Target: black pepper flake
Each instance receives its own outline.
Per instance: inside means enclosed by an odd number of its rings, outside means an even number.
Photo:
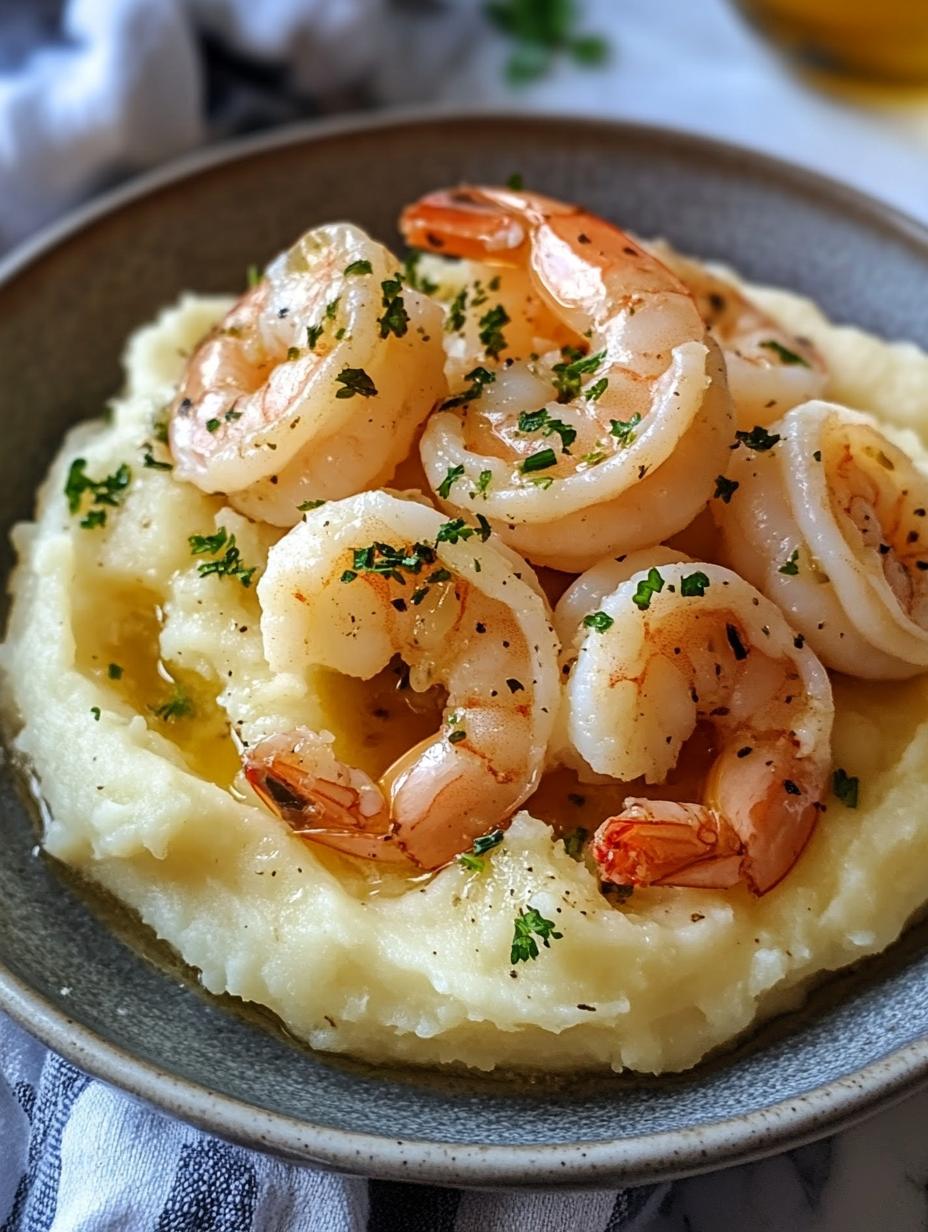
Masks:
[[[802,795],[801,790],[795,782],[790,779],[786,779],[783,783],[784,788],[787,793],[793,795]]]
[[[794,647],[798,650],[801,650],[805,644],[805,640],[803,635],[799,634],[793,640]]]
[[[737,751],[736,756],[741,759],[750,755],[753,751],[753,746],[744,746]]]
[[[519,691],[524,691],[524,686],[521,681],[515,678],[507,678],[506,684],[510,691],[513,694]]]
[[[407,610],[407,606],[406,601],[402,598],[398,598],[390,601],[395,610],[399,612],[403,612]]]
[[[737,661],[742,661],[748,657],[748,651],[741,640],[738,630],[733,624],[729,623],[726,626],[726,633],[727,639]]]

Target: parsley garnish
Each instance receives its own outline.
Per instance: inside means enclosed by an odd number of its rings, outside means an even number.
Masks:
[[[714,498],[720,499],[726,504],[730,503],[731,497],[740,485],[738,481],[731,480],[722,475],[716,476],[716,487],[714,493]]]
[[[652,597],[663,589],[665,583],[663,577],[656,568],[652,567],[646,578],[639,581],[632,601],[642,610],[647,610],[650,606]]]
[[[315,499],[311,500],[307,500],[297,505],[298,511],[305,512],[313,510],[327,503],[325,499]]]
[[[437,493],[441,499],[448,500],[450,497],[451,487],[464,473],[464,469],[463,465],[456,465],[448,469],[444,478],[439,485],[437,489]]]
[[[762,426],[756,426],[749,431],[739,430],[735,432],[736,443],[743,443],[750,449],[757,452],[764,452],[774,447],[781,439],[780,434],[770,434]]]
[[[511,946],[510,960],[512,964],[537,959],[539,951],[534,935],[538,937],[546,948],[550,948],[550,940],[562,939],[563,934],[555,930],[555,922],[545,919],[536,908],[526,908],[515,917],[513,938]]]
[[[782,574],[794,576],[799,573],[798,557],[800,549],[796,548],[785,562],[778,568],[778,572]]]
[[[486,500],[486,493],[492,479],[492,472],[489,470],[484,470],[479,475],[476,488],[471,494],[472,498],[478,495],[482,495]]]
[[[582,380],[585,375],[594,373],[605,357],[605,351],[585,356],[574,348],[564,348],[562,353],[568,357],[553,366],[554,384],[558,394],[558,402],[565,403],[572,401],[580,394]]]
[[[589,614],[584,617],[582,622],[584,627],[593,629],[602,634],[614,624],[614,619],[605,612],[600,610]]]
[[[245,568],[241,560],[240,551],[236,544],[235,535],[229,535],[222,526],[215,534],[206,536],[194,535],[187,537],[192,555],[210,554],[216,556],[225,549],[223,556],[211,561],[198,563],[197,573],[202,577],[213,575],[219,576],[238,577],[244,587],[249,588],[256,567]]]
[[[589,837],[589,832],[587,828],[583,827],[577,827],[563,836],[563,843],[566,853],[572,858],[579,861],[582,857],[584,847]]]
[[[320,337],[324,331],[324,325],[321,324],[317,326],[306,326],[307,346],[310,351],[314,351],[316,345]]]
[[[210,434],[214,434],[221,425],[219,418],[211,418],[206,421],[205,426],[207,430]]]
[[[513,191],[523,191],[524,187],[524,177],[519,173],[513,173],[506,179],[506,187]]]
[[[608,386],[608,378],[603,377],[588,387],[583,392],[584,397],[594,402],[598,400],[606,390]]]
[[[557,458],[553,449],[547,448],[522,459],[519,468],[523,475],[549,468],[557,464]]]
[[[560,437],[562,445],[562,452],[568,452],[568,448],[576,439],[577,431],[574,427],[558,419],[551,417],[546,409],[542,409],[532,412],[521,412],[518,421],[518,431],[526,434],[540,431],[545,437],[556,433]]]
[[[470,852],[459,854],[458,861],[461,865],[470,871],[481,871],[484,867],[484,860],[480,858],[490,852],[502,843],[504,838],[504,832],[500,829],[496,829],[475,839]]]
[[[627,447],[631,445],[636,438],[635,430],[641,421],[641,413],[635,412],[628,421],[618,420],[611,420],[610,432],[612,436],[616,438],[620,446]]]
[[[121,665],[110,662],[107,671],[109,679],[118,680],[123,676],[124,669]]]
[[[842,768],[838,768],[834,771],[833,780],[833,790],[836,797],[848,808],[856,809],[858,805],[859,783],[859,777],[851,776]]]
[[[378,392],[370,376],[362,368],[349,368],[345,367],[336,377],[336,381],[344,387],[336,392],[336,398],[341,399],[353,397],[357,395],[365,397],[376,396]]]
[[[484,11],[491,22],[515,43],[506,65],[506,77],[512,85],[521,85],[546,75],[552,68],[558,55],[566,52],[578,65],[593,66],[603,63],[609,55],[609,46],[606,39],[598,35],[577,33],[575,29],[578,18],[578,7],[570,0],[492,0],[484,6]]]
[[[469,388],[443,401],[438,408],[443,411],[466,404],[477,398],[482,394],[484,386],[495,381],[495,374],[483,367],[478,366],[465,375],[465,380],[471,383]]]
[[[692,574],[681,576],[680,591],[682,597],[701,597],[705,594],[705,590],[710,586],[710,580],[705,573],[698,571]]]
[[[405,260],[404,267],[404,274],[407,284],[412,288],[420,291],[428,295],[434,294],[439,288],[436,283],[419,273],[418,265],[423,253],[419,250],[410,250]]]
[[[86,459],[78,458],[71,463],[64,487],[70,513],[75,514],[79,511],[85,494],[90,494],[90,504],[94,506],[116,507],[120,504],[131,479],[131,469],[124,462],[110,475],[99,481],[93,479],[86,474]],[[88,511],[79,524],[82,528],[91,529],[105,525],[107,517],[106,508],[93,508]]]
[[[160,415],[152,422],[152,432],[155,438],[159,443],[168,444],[168,420],[166,415]]]
[[[370,261],[365,259],[357,259],[346,266],[344,272],[346,276],[366,275],[372,273],[372,266]]]
[[[474,527],[467,524],[462,517],[442,524],[439,528],[436,537],[436,543],[445,542],[455,544],[460,541],[465,541],[475,534],[479,535],[481,541],[486,542],[492,532],[488,520],[481,514],[477,514],[478,527]]]
[[[90,708],[90,712],[93,716],[95,721],[99,722],[101,716],[101,712],[100,707],[95,706]]]
[[[361,573],[373,573],[390,577],[403,586],[406,581],[402,571],[414,574],[420,573],[423,565],[432,565],[436,559],[435,548],[418,542],[412,548],[398,548],[385,543],[375,543],[365,547],[352,549],[352,567],[341,574],[341,582],[350,583]],[[425,594],[424,590],[419,600],[413,593],[412,603],[420,603]]]
[[[502,332],[502,327],[509,323],[510,319],[508,314],[503,306],[499,304],[479,319],[479,338],[487,354],[496,359],[508,345]]]
[[[146,468],[161,470],[172,470],[172,464],[155,459],[150,448],[145,451],[143,458],[143,466]]]
[[[340,300],[340,296],[327,303],[324,313],[325,319],[330,320],[334,320]]]
[[[164,721],[169,722],[178,718],[192,716],[194,709],[191,700],[180,686],[175,684],[169,699],[160,705],[150,708],[153,714]]]
[[[262,276],[259,269],[256,265],[252,264],[247,267],[246,274],[247,288],[252,289],[260,283]]]
[[[464,327],[466,320],[467,294],[467,288],[463,287],[450,303],[445,328],[447,332],[458,332]]]
[[[759,343],[760,346],[775,353],[784,365],[800,365],[809,368],[811,366],[807,360],[800,355],[784,346],[773,338]]]
[[[404,301],[400,293],[402,286],[402,279],[398,276],[381,282],[382,293],[383,316],[377,320],[380,327],[380,338],[386,338],[391,332],[397,337],[402,337],[407,333],[409,318],[404,305]]]

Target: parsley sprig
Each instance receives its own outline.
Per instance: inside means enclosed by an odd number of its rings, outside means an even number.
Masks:
[[[501,353],[508,346],[501,328],[510,322],[510,318],[503,305],[499,304],[489,310],[479,319],[479,338],[487,354],[494,358],[498,358]]]
[[[170,696],[166,701],[157,706],[150,707],[152,713],[162,721],[171,722],[179,718],[192,716],[194,712],[193,703],[181,686],[175,683]]]
[[[569,447],[575,440],[577,436],[577,430],[572,426],[559,419],[552,417],[545,408],[531,412],[523,412],[519,415],[518,424],[518,432],[525,434],[539,432],[546,437],[556,433],[560,438],[563,453],[569,453]]]
[[[336,391],[336,399],[347,399],[355,396],[372,397],[377,395],[378,391],[373,381],[364,369],[345,367],[334,379],[344,387]]]
[[[609,629],[614,623],[614,619],[605,612],[601,610],[585,615],[582,622],[584,627],[592,629],[599,633],[603,633]]]
[[[214,535],[190,535],[188,539],[192,555],[210,554],[217,559],[198,563],[197,573],[202,577],[213,575],[221,577],[237,577],[244,588],[249,588],[257,567],[245,567],[241,559],[240,551],[236,543],[234,534],[229,535],[225,528],[221,527]]]
[[[859,777],[848,775],[844,769],[839,767],[834,771],[833,780],[833,790],[835,795],[845,807],[854,809],[858,808],[859,784]]]
[[[383,340],[391,333],[398,337],[402,337],[407,333],[409,318],[401,293],[402,285],[401,276],[381,281],[383,314],[378,320],[380,331],[380,336]]]
[[[73,515],[80,511],[85,496],[89,495],[91,507],[79,523],[82,528],[91,529],[106,525],[108,507],[116,507],[121,504],[131,479],[131,468],[125,463],[121,464],[115,472],[98,481],[86,474],[86,459],[77,457],[71,464],[65,483],[64,492],[68,502],[69,512]]]
[[[784,365],[799,365],[807,368],[811,367],[808,361],[802,356],[786,347],[773,338],[759,342],[760,346],[774,353]]]
[[[476,872],[482,871],[485,866],[485,861],[482,857],[491,852],[503,842],[504,832],[500,829],[495,829],[475,839],[469,852],[459,854],[457,858],[459,865],[469,871]]]
[[[577,0],[492,0],[483,8],[489,20],[515,43],[506,64],[506,77],[512,85],[522,85],[547,75],[559,54],[566,54],[578,65],[590,67],[603,63],[609,55],[609,42],[600,35],[579,33],[576,28],[579,18]]]
[[[604,350],[592,355],[586,355],[575,347],[564,347],[562,351],[563,360],[553,366],[554,383],[557,394],[557,400],[561,403],[567,403],[576,399],[581,394],[581,387],[584,376],[593,374],[601,364],[605,356]],[[605,387],[603,386],[594,397],[599,397]]]
[[[510,960],[511,964],[537,959],[539,950],[535,937],[541,940],[545,948],[550,948],[550,941],[562,938],[563,934],[556,930],[555,923],[543,917],[536,908],[526,908],[517,915],[514,922],[514,931],[511,945]]]
[[[635,412],[627,421],[611,419],[610,434],[617,439],[619,445],[624,448],[629,446],[635,441],[637,434],[635,430],[641,422],[641,413]]]
[[[481,396],[484,386],[495,381],[495,374],[481,366],[477,366],[465,375],[465,381],[470,383],[469,388],[443,401],[439,406],[439,410],[443,411],[467,404]]]
[[[641,610],[648,610],[653,596],[663,590],[665,582],[657,568],[651,567],[646,578],[639,580],[635,593],[632,597],[634,603]]]

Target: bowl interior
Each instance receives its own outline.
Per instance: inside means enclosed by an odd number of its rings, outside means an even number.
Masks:
[[[356,221],[396,245],[395,220],[402,205],[425,189],[462,180],[498,182],[519,171],[531,187],[580,202],[645,236],[664,235],[684,250],[729,261],[747,275],[812,294],[833,318],[928,346],[928,244],[919,229],[838,188],[720,146],[608,124],[526,118],[410,121],[271,142],[156,187],[92,219],[9,274],[0,294],[0,388],[6,445],[0,455],[0,569],[9,568],[8,527],[30,513],[35,487],[68,424],[98,412],[120,383],[119,357],[126,335],[186,287],[209,292],[240,288],[249,264],[264,261],[310,225],[342,217]],[[913,929],[894,951],[867,966],[866,978],[844,978],[787,1026],[767,1029],[756,1042],[684,1076],[658,1080],[617,1078],[567,1085],[377,1072],[296,1049],[281,1033],[204,995],[148,945],[128,944],[132,929],[120,913],[111,931],[102,912],[52,862],[31,855],[36,829],[6,767],[0,786],[0,965],[48,1006],[142,1061],[249,1105],[325,1128],[431,1143],[569,1146],[691,1129],[781,1103],[859,1070],[928,1033],[928,928]],[[583,1177],[582,1151],[570,1155],[571,1176]]]

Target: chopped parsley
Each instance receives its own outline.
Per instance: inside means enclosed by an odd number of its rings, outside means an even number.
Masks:
[[[579,861],[582,857],[584,847],[589,837],[589,830],[584,827],[577,827],[563,836],[563,843],[566,853],[572,858]]]
[[[143,456],[143,466],[146,468],[169,471],[173,469],[172,464],[155,459],[150,448],[147,448]]]
[[[750,430],[739,430],[735,432],[736,445],[743,443],[751,450],[757,452],[765,452],[774,447],[781,439],[780,434],[770,434],[762,426],[756,426]]]
[[[449,500],[452,486],[458,479],[464,475],[464,469],[463,465],[455,465],[447,470],[446,475],[437,488],[437,493],[441,499]]]
[[[579,396],[583,377],[595,372],[605,357],[604,351],[591,355],[584,355],[575,348],[566,347],[561,352],[567,357],[553,366],[554,382],[560,404],[570,402]]]
[[[351,368],[345,367],[335,378],[337,382],[343,386],[335,395],[338,400],[356,396],[371,397],[376,396],[378,392],[370,376],[362,368]]]
[[[260,283],[262,276],[258,266],[252,264],[247,267],[246,274],[247,287],[251,289],[255,287]]]
[[[847,808],[856,809],[858,805],[859,787],[859,777],[848,775],[844,769],[839,767],[833,772],[833,790],[835,795]]]
[[[528,474],[546,469],[557,464],[557,458],[553,449],[546,448],[527,457],[522,460],[519,467],[521,473]]]
[[[494,358],[498,358],[500,354],[508,346],[501,328],[510,322],[510,318],[503,305],[499,304],[481,317],[479,321],[479,338],[487,354]]]
[[[189,697],[179,685],[175,684],[170,697],[162,705],[150,707],[153,714],[163,721],[170,722],[179,718],[191,716],[194,712],[194,707]]]
[[[628,421],[618,420],[611,420],[610,427],[610,434],[617,439],[620,446],[628,448],[635,440],[637,435],[635,430],[641,422],[641,413],[635,412]]]
[[[91,707],[90,712],[92,714],[95,721],[99,722],[101,715],[101,710],[99,706]]]
[[[467,294],[467,288],[463,287],[450,303],[445,326],[446,332],[458,332],[464,327],[466,320]]]
[[[464,379],[470,383],[470,387],[459,393],[443,401],[438,408],[443,411],[467,404],[482,395],[484,386],[495,381],[495,374],[483,367],[479,366],[467,373]]]
[[[122,666],[112,662],[108,664],[107,673],[109,678],[113,680],[117,680],[122,678],[124,670]]]
[[[730,503],[731,498],[740,485],[738,481],[734,481],[727,478],[723,475],[716,476],[716,485],[713,498],[720,499],[726,504]]]
[[[378,320],[380,328],[380,336],[383,340],[391,333],[398,337],[404,336],[408,330],[409,315],[406,311],[403,298],[400,292],[402,288],[402,279],[398,276],[392,279],[381,281],[383,314]]]
[[[535,937],[541,940],[545,948],[550,948],[550,940],[562,939],[563,934],[555,930],[555,923],[543,917],[536,908],[526,908],[517,915],[514,922],[514,930],[510,956],[510,962],[514,964],[536,959],[539,955],[539,949]]]
[[[608,388],[608,378],[604,377],[598,380],[586,388],[583,392],[584,397],[591,401],[597,401]]]
[[[524,187],[524,177],[519,173],[513,173],[506,179],[506,187],[513,191],[523,191]]]
[[[514,85],[523,85],[546,75],[551,71],[559,55],[566,54],[578,65],[588,67],[602,64],[609,56],[609,42],[600,35],[577,32],[578,6],[569,0],[492,0],[483,7],[488,19],[513,42],[513,48],[506,63],[505,71],[508,81]],[[518,179],[521,188],[521,175]]]
[[[325,499],[314,499],[304,501],[297,505],[298,512],[307,512],[318,508],[327,503]]]
[[[681,576],[680,592],[683,597],[702,597],[710,584],[710,580],[704,572],[698,571],[692,574]]]
[[[334,320],[340,300],[340,296],[327,303],[324,313],[325,319],[330,320]]]
[[[586,615],[583,619],[583,626],[594,630],[600,633],[607,631],[614,623],[614,619],[605,612],[600,610]]]
[[[90,508],[79,524],[82,528],[91,529],[105,525],[107,517],[106,508],[120,505],[131,479],[131,468],[123,462],[114,472],[98,482],[86,474],[86,459],[76,458],[70,466],[64,488],[70,513],[74,515],[80,511],[85,495],[89,495],[91,505],[99,508]]]
[[[448,734],[448,739],[450,743],[455,744],[460,742],[466,739],[466,732],[462,729],[456,729]]]
[[[778,573],[793,576],[797,575],[799,572],[798,558],[800,549],[796,548],[785,562],[778,568]]]
[[[436,543],[445,542],[455,544],[460,541],[465,541],[475,534],[479,535],[481,541],[486,542],[492,532],[488,520],[481,514],[477,514],[478,527],[474,527],[467,524],[462,517],[442,524],[439,528],[436,537]]]
[[[482,495],[486,500],[486,494],[492,479],[492,473],[489,469],[480,472],[475,490],[471,492],[472,499],[478,495]]]
[[[504,832],[500,829],[496,829],[475,839],[470,852],[459,854],[458,863],[469,871],[482,871],[485,866],[485,861],[481,858],[493,850],[503,842]]]
[[[535,432],[540,432],[545,436],[556,434],[561,438],[562,452],[568,452],[568,447],[576,440],[577,432],[575,428],[559,419],[551,417],[546,408],[531,412],[523,412],[519,415],[518,424],[518,432],[527,434]]]
[[[324,330],[324,324],[314,326],[306,326],[307,347],[310,351],[314,351],[316,345]]]
[[[634,603],[641,610],[647,610],[650,606],[652,597],[663,589],[665,583],[663,577],[656,568],[652,567],[646,577],[638,582],[635,594],[632,597]]]
[[[419,273],[418,265],[423,255],[422,251],[413,249],[409,251],[404,263],[404,275],[406,283],[413,289],[418,290],[428,295],[436,293],[439,288],[436,283]]]
[[[344,275],[349,276],[368,275],[372,273],[372,266],[370,261],[365,259],[357,259],[348,264],[344,270]]]
[[[436,552],[431,545],[417,543],[409,548],[402,548],[379,542],[365,547],[352,549],[352,567],[341,574],[341,581],[347,583],[354,581],[360,573],[378,574],[390,577],[403,586],[406,582],[405,573],[419,574],[424,566],[434,564],[436,560]],[[424,597],[424,592],[418,600],[413,594],[411,602],[418,604]]]
[[[246,568],[241,560],[240,551],[236,543],[234,534],[229,535],[225,528],[220,527],[214,535],[194,535],[187,537],[192,555],[212,554],[216,559],[199,563],[197,569],[198,574],[202,577],[213,575],[220,576],[237,577],[245,588],[250,587],[256,567]]]
[[[760,346],[774,353],[784,365],[799,365],[809,368],[811,366],[805,358],[784,346],[773,338],[759,342]]]
[[[221,421],[217,418],[211,418],[206,421],[205,426],[207,430],[210,434],[214,434],[221,425]]]
[[[160,415],[152,421],[152,433],[158,442],[164,444],[168,444],[168,420],[167,415]]]

